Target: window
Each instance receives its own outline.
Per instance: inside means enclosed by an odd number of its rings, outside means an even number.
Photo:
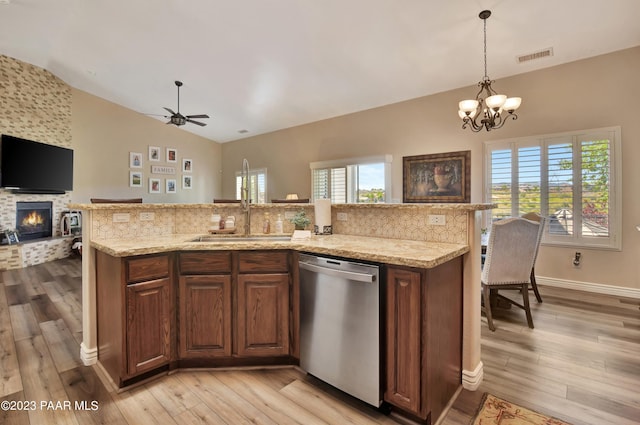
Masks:
[[[330,161],[314,162],[310,164],[312,175],[312,201],[325,198],[331,199],[332,203],[367,203],[386,202],[391,193],[390,173],[392,157],[388,155],[381,156]]]
[[[257,203],[261,204],[266,203],[267,183],[267,177],[266,179],[267,169],[252,169],[249,173],[249,198],[251,203]],[[236,199],[241,199],[242,173],[240,172],[236,172]]]
[[[485,154],[487,174],[485,196],[487,201],[499,206],[489,212],[492,220],[521,215],[528,212],[539,212],[549,219],[543,242],[557,245],[617,249],[621,249],[621,199],[616,186],[620,183],[621,167],[620,162],[621,130],[619,126],[599,129],[485,143]]]

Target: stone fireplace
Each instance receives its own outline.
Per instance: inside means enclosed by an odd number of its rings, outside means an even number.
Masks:
[[[53,226],[52,202],[16,202],[16,227],[21,241],[46,238],[51,237]]]

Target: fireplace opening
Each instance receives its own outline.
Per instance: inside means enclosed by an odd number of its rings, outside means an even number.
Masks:
[[[21,241],[52,237],[52,202],[17,202],[16,217],[16,227]]]

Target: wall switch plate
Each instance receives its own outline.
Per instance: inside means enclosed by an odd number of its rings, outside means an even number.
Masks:
[[[153,212],[140,212],[139,215],[139,220],[142,221],[153,221],[155,218],[155,213]]]
[[[348,214],[343,212],[338,212],[337,215],[337,220],[340,221],[347,221],[348,219]]]
[[[122,223],[129,222],[130,220],[130,214],[128,213],[114,213],[112,217],[112,221],[115,223]]]
[[[446,224],[445,221],[445,215],[435,215],[429,214],[428,217],[428,224],[431,225],[436,225],[443,226]]]

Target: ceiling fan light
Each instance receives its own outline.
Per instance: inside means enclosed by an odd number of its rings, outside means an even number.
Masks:
[[[459,103],[459,107],[460,111],[467,113],[470,113],[475,111],[478,107],[479,102],[476,100],[464,100],[460,102]]]
[[[508,111],[511,112],[517,110],[521,104],[521,98],[519,97],[510,97],[512,98],[507,98],[505,102],[502,106],[503,109]]]
[[[506,95],[502,95],[498,94],[499,95],[493,95],[488,97],[485,102],[488,108],[492,109],[492,110],[496,111],[501,108],[504,104],[507,98]]]

